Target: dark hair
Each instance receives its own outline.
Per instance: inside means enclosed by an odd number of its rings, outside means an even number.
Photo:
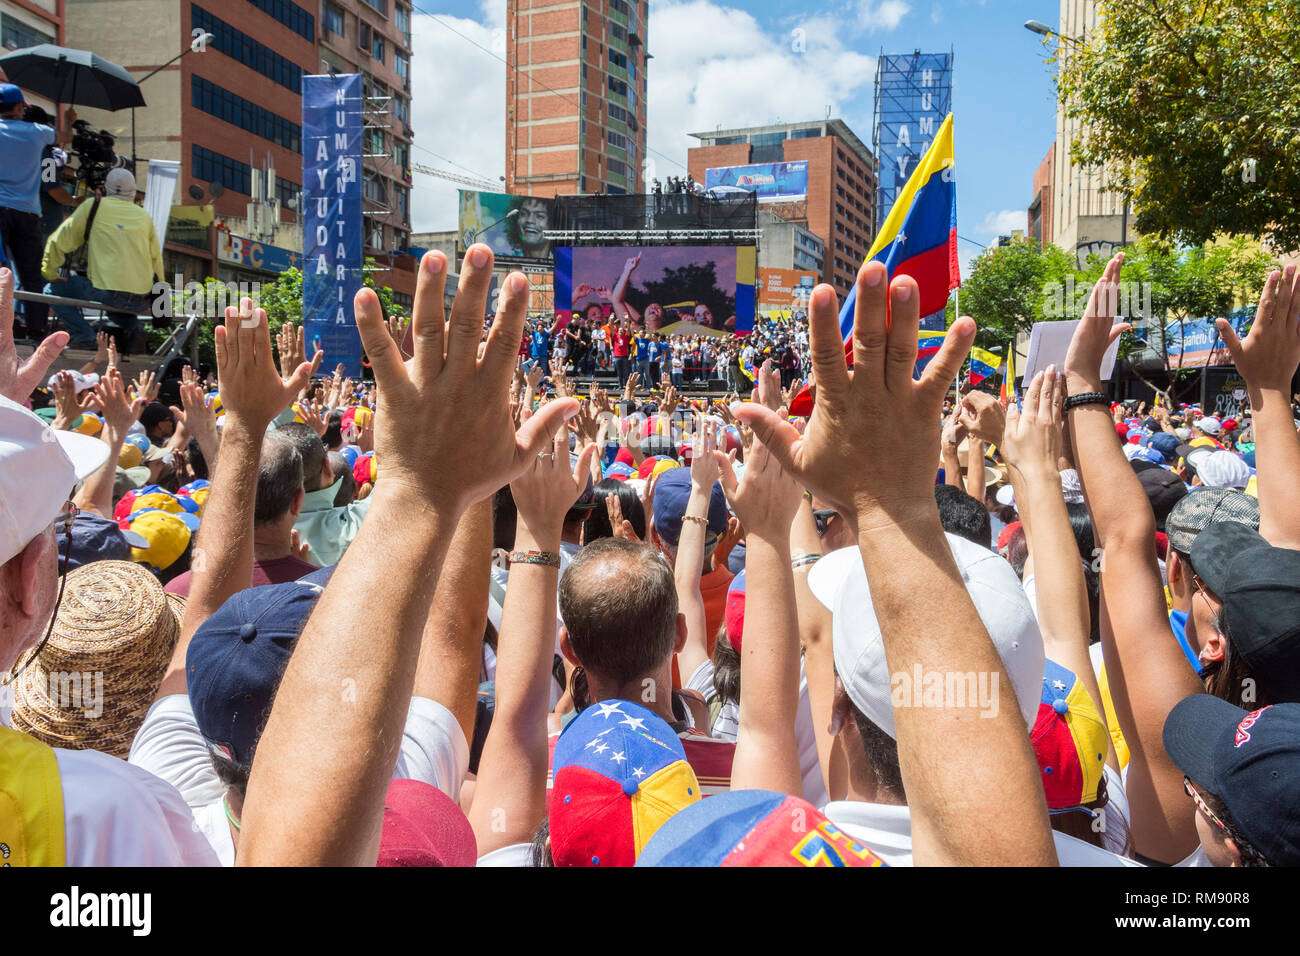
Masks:
[[[671,657],[676,640],[678,604],[672,569],[657,550],[619,538],[602,538],[577,553],[559,582],[559,607],[572,647],[584,669],[623,684],[656,669]]]
[[[991,541],[991,524],[989,514],[984,505],[961,489],[951,484],[934,485],[934,492],[941,522],[945,532],[951,533],[987,548]]]
[[[191,436],[186,442],[186,458],[195,479],[210,479],[210,470],[197,439]]]
[[[719,697],[724,702],[740,704],[741,656],[727,637],[725,623],[719,630],[713,655],[714,671],[713,683]]]
[[[860,711],[856,705],[851,703],[854,721],[863,744],[864,750],[878,788],[888,792],[906,803],[906,795],[901,775],[897,743],[894,739]]]
[[[530,867],[551,867],[555,866],[550,850],[549,841],[549,817],[543,817],[541,824],[535,832],[531,842]]]
[[[517,511],[509,485],[505,485],[493,495],[493,549],[508,550],[513,548],[516,533]]]
[[[289,512],[294,498],[303,488],[303,475],[302,458],[294,444],[272,432],[263,441],[259,464],[254,513],[254,525],[264,525],[279,521]]]
[[[326,446],[317,433],[304,423],[290,422],[275,430],[276,436],[292,442],[300,454],[303,473],[303,487],[308,492],[320,490],[322,486],[321,476],[327,452]]]
[[[522,230],[519,224],[519,220],[522,216],[524,206],[530,202],[541,203],[546,210],[548,225],[550,221],[550,204],[544,199],[532,196],[512,196],[508,204],[507,215],[504,226],[506,237],[513,248],[522,250],[525,244]],[[510,212],[516,212],[513,216],[509,215]]]
[[[1102,813],[1103,827],[1112,819],[1119,821],[1124,818],[1117,813],[1105,816],[1105,809],[1109,804],[1109,796],[1104,773],[1099,782],[1096,798],[1091,802],[1070,810],[1049,813],[1049,821],[1054,831],[1059,832],[1104,849],[1104,829],[1099,829],[1094,826],[1095,814]],[[1126,833],[1126,849],[1130,848],[1131,840]]]
[[[327,456],[332,472],[339,487],[333,503],[334,507],[342,507],[352,503],[355,499],[357,488],[354,474],[346,459],[341,453],[332,451]]]
[[[1232,637],[1232,628],[1226,612],[1226,606],[1221,606],[1214,618],[1214,629],[1224,637],[1224,654],[1222,660],[1204,663],[1202,668],[1205,679],[1206,692],[1239,707],[1256,709],[1273,703],[1266,690],[1267,680],[1255,680],[1255,699],[1248,701],[1242,700],[1246,680],[1252,676],[1249,664],[1237,650]]]
[[[623,517],[632,524],[634,533],[643,541],[646,537],[646,524],[644,506],[635,491],[623,481],[610,478],[598,482],[593,489],[597,506],[588,513],[584,526],[583,540],[586,545],[599,539],[613,536],[613,531],[605,505],[605,498],[614,494],[619,500]]]
[[[1091,517],[1086,505],[1080,502],[1066,502],[1067,513],[1080,557],[1084,575],[1086,591],[1089,605],[1090,625],[1090,644],[1098,643],[1100,639],[1099,599],[1100,595],[1100,573],[1095,566],[1096,549]]]
[[[1015,527],[1009,536],[1007,541],[1005,558],[1011,564],[1017,575],[1023,579],[1024,570],[1028,557],[1027,541],[1023,524]]]
[[[1242,832],[1225,804],[1218,796],[1198,788],[1199,794],[1210,810],[1220,821],[1227,836],[1233,840],[1241,856],[1241,866],[1257,868],[1273,866],[1266,858],[1249,840]]]
[[[322,441],[328,449],[336,449],[342,446],[342,425],[343,409],[335,409],[329,412],[326,430],[322,437]]]

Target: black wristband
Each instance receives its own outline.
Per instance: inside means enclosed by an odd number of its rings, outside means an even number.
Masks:
[[[1108,396],[1100,392],[1087,392],[1067,397],[1064,402],[1064,410],[1068,411],[1073,408],[1081,406],[1094,404],[1108,406],[1110,405],[1110,400]]]

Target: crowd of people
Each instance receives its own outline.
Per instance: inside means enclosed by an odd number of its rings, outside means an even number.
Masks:
[[[1096,286],[1064,361],[1024,381],[1020,401],[950,389],[976,335],[973,320],[960,317],[917,378],[918,286],[872,262],[857,275],[855,324],[847,357],[833,288],[816,288],[804,323],[766,325],[711,356],[730,387],[726,400],[684,397],[675,364],[691,344],[620,324],[600,338],[580,317],[559,333],[526,322],[527,280],[506,277],[497,314],[483,329],[493,256],[476,244],[462,262],[455,304],[444,314],[445,256],[423,257],[411,326],[384,317],[372,290],[357,294],[357,322],[374,383],[324,376],[293,325],[273,331],[247,299],[216,330],[216,368],[175,367],[125,382],[110,338],[84,369],[48,374],[69,335],[55,332],[22,362],[13,339],[13,275],[0,270],[0,786],[0,837],[13,865],[876,866],[1300,866],[1300,437],[1293,383],[1300,360],[1300,276],[1293,265],[1269,275],[1248,336],[1219,324],[1249,397],[1235,421],[1196,408],[1113,404],[1099,369],[1114,337],[1119,253]],[[622,394],[580,381],[612,356]],[[743,382],[729,376],[729,356],[751,371]]]

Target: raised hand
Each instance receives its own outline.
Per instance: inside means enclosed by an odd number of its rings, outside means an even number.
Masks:
[[[386,324],[390,335],[399,349],[404,360],[411,357],[413,345],[408,336],[410,325],[410,320],[399,314],[390,314],[386,320]]]
[[[114,367],[104,372],[94,390],[94,395],[103,415],[106,431],[124,438],[133,423],[137,420],[145,405],[144,400],[139,398],[132,401],[119,372]]]
[[[295,404],[295,409],[305,424],[312,428],[319,436],[323,436],[328,428],[327,423],[322,413],[323,409],[318,403],[303,401]]]
[[[785,540],[788,536],[803,493],[800,486],[760,441],[754,445],[752,454],[747,460],[743,478],[738,481],[735,475],[733,461],[725,454],[715,451],[712,456],[721,470],[721,481],[724,492],[738,520],[736,541],[742,526],[745,531],[773,540]]]
[[[1238,370],[1246,380],[1253,406],[1259,406],[1258,393],[1264,389],[1278,391],[1284,396],[1288,393],[1290,383],[1300,363],[1300,272],[1293,263],[1281,271],[1273,271],[1267,278],[1261,294],[1254,321],[1246,338],[1241,340],[1227,319],[1216,319],[1216,325]]]
[[[716,445],[713,430],[708,424],[704,415],[700,413],[695,413],[695,438],[693,444],[693,454],[690,470],[692,487],[706,490],[710,490],[720,474],[719,464],[714,455]]]
[[[617,494],[609,494],[605,497],[604,502],[609,521],[614,537],[623,538],[637,543],[641,543],[630,521],[624,518],[621,509],[621,502]]]
[[[413,319],[414,356],[404,363],[383,322],[377,297],[372,290],[363,289],[356,298],[358,325],[384,400],[382,414],[376,417],[376,452],[384,461],[385,481],[376,494],[410,492],[457,515],[470,503],[483,498],[524,471],[564,421],[579,410],[574,398],[562,398],[546,404],[516,433],[507,402],[508,387],[523,331],[529,291],[526,277],[514,272],[505,280],[483,358],[476,361],[492,268],[492,253],[485,244],[475,244],[466,255],[449,322],[444,317],[443,294],[446,278],[446,258],[437,252],[424,256],[418,280]],[[466,435],[475,437],[475,455],[464,455]]]
[[[567,430],[560,426],[552,439],[548,450],[525,459],[523,471],[509,484],[519,515],[519,519],[532,533],[534,537],[544,540],[559,539],[565,516],[583,492],[589,476],[594,446],[584,447],[574,468],[570,470]],[[563,425],[563,420],[554,418],[556,425]],[[534,420],[541,419],[541,411]]]
[[[811,352],[816,373],[815,418],[803,436],[768,407],[750,402],[733,409],[738,418],[752,426],[758,438],[794,478],[844,515],[857,515],[860,525],[888,515],[904,521],[913,507],[927,516],[933,512],[934,450],[938,443],[943,398],[974,338],[975,324],[966,316],[953,323],[943,345],[918,382],[912,379],[917,347],[919,294],[915,280],[904,275],[887,284],[885,266],[873,262],[859,273],[853,342],[855,369],[847,370],[838,317],[838,301],[832,288],[824,285],[816,287],[810,301]]]
[[[107,363],[109,358],[108,345],[112,338],[107,332],[101,331],[96,333],[95,337],[96,345],[96,354],[93,361],[96,365]]]
[[[997,444],[1005,431],[1006,421],[1006,411],[996,397],[984,392],[972,391],[962,396],[957,412],[957,419],[965,430],[986,443]]]
[[[774,411],[779,411],[782,405],[782,395],[780,387],[780,371],[774,368],[771,359],[765,359],[759,369],[754,393],[753,400]]]
[[[544,372],[540,363],[536,363],[530,368],[525,379],[528,391],[535,394],[544,376]]]
[[[300,560],[306,562],[310,562],[310,548],[309,543],[301,539],[298,531],[295,529],[291,531],[291,553]]]
[[[20,404],[26,402],[32,392],[45,377],[50,365],[68,343],[69,335],[65,332],[56,332],[46,337],[25,363],[20,363],[13,334],[14,313],[13,308],[14,279],[11,270],[0,267],[0,394]]]
[[[243,298],[238,308],[231,306],[225,309],[225,323],[214,330],[215,347],[220,396],[229,423],[237,423],[260,435],[274,418],[294,400],[308,380],[310,365],[301,362],[288,380],[282,379],[275,366],[266,314],[262,308],[253,309],[252,299]]]
[[[629,375],[624,387],[623,396],[625,400],[634,400],[637,387],[640,381],[640,376],[638,372],[631,372]]]
[[[1035,375],[1025,395],[1022,412],[1012,403],[1007,408],[1005,432],[998,444],[1007,463],[1028,481],[1043,478],[1057,478],[1057,461],[1061,454],[1064,413],[1065,381],[1053,364],[1048,369]]]
[[[156,374],[152,372],[141,371],[136,378],[134,386],[137,397],[141,397],[148,403],[155,401],[159,390],[159,386],[156,380]]]
[[[204,391],[197,383],[182,383],[179,389],[181,407],[170,406],[180,428],[182,426],[196,439],[208,465],[210,473],[214,473],[216,454],[220,444],[216,422],[216,417],[211,408],[207,403]]]
[[[1129,323],[1115,323],[1118,306],[1118,281],[1125,253],[1119,252],[1109,261],[1102,276],[1091,293],[1084,315],[1075,330],[1065,360],[1065,372],[1069,395],[1101,390],[1102,382],[1100,371],[1103,358],[1111,343],[1129,328]]]

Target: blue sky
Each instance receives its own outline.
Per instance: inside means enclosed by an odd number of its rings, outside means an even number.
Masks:
[[[1034,171],[1054,139],[1055,96],[1042,39],[1022,28],[1026,18],[1057,24],[1057,0],[833,0],[794,6],[774,0],[651,0],[649,31],[649,157],[658,176],[681,174],[692,131],[826,116],[827,106],[870,143],[876,54],[955,50],[954,101],[959,234],[983,243],[1013,227],[1023,227]],[[416,162],[494,181],[504,170],[504,65],[485,50],[504,56],[504,0],[481,0],[479,6],[447,0],[416,0],[413,100]],[[416,231],[455,228],[455,184],[417,174],[413,213]],[[962,242],[963,266],[980,249]]]

